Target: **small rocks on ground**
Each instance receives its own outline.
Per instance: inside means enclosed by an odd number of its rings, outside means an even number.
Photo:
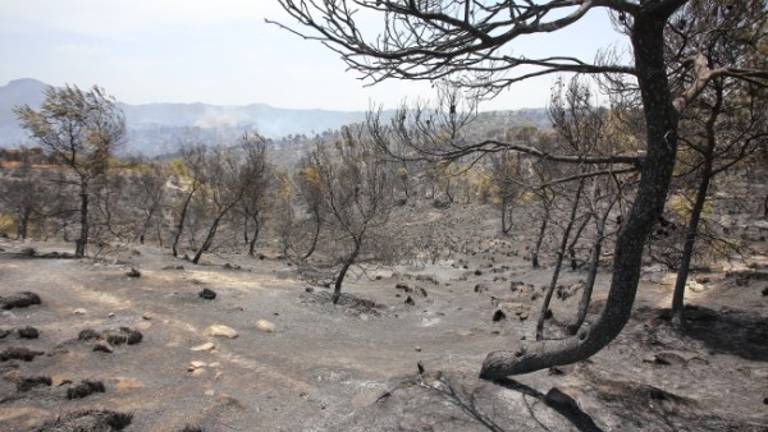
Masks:
[[[16,329],[19,338],[28,339],[37,339],[39,336],[39,332],[35,327],[27,326]]]
[[[79,399],[84,398],[94,393],[105,393],[105,388],[104,384],[100,381],[83,380],[78,384],[71,388],[67,389],[67,399]]]
[[[207,342],[200,345],[195,346],[189,349],[192,351],[198,352],[203,351],[209,351],[214,349],[215,345],[211,342]]]
[[[228,326],[220,324],[215,324],[208,327],[204,332],[205,336],[222,337],[233,339],[239,336],[238,332],[232,328]]]
[[[121,431],[131,424],[132,418],[132,414],[127,414],[105,410],[88,410],[86,411],[79,411],[65,415],[45,424],[36,431],[39,432],[85,431],[111,432]]]
[[[507,318],[506,314],[500,309],[499,309],[494,312],[494,313],[492,317],[492,321],[494,322],[498,322]]]
[[[24,377],[20,379],[16,382],[16,388],[18,392],[25,392],[30,390],[35,387],[40,386],[52,386],[52,379],[47,376],[35,376],[33,377]]]
[[[26,348],[20,347],[10,347],[0,352],[0,362],[3,362],[13,360],[20,360],[28,362],[32,361],[37,356],[43,355],[45,352],[30,350]]]
[[[133,267],[126,273],[126,276],[133,278],[137,278],[141,277],[141,272],[137,269]]]
[[[256,324],[256,328],[260,331],[270,333],[275,332],[276,328],[275,324],[269,321],[263,319],[259,319]]]
[[[37,294],[27,291],[15,293],[6,296],[0,296],[0,309],[8,310],[16,308],[24,308],[33,305],[37,305],[41,304],[41,299]]]
[[[216,292],[210,289],[206,288],[205,288],[199,292],[198,295],[200,298],[208,300],[214,300],[217,296]]]
[[[76,315],[83,315],[87,314],[87,310],[83,308],[77,308],[72,312]]]

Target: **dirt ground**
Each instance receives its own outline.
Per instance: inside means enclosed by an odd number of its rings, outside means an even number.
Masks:
[[[378,269],[350,279],[341,305],[332,306],[326,289],[303,283],[284,259],[239,256],[209,257],[203,266],[172,258],[167,250],[145,245],[97,260],[28,257],[22,251],[33,246],[38,253],[70,251],[71,244],[0,242],[0,297],[27,290],[40,296],[41,304],[1,311],[0,320],[0,353],[21,347],[42,353],[30,361],[3,358],[0,362],[0,431],[111,431],[193,431],[559,431],[582,430],[627,431],[768,431],[768,261],[759,255],[743,266],[694,275],[687,294],[690,305],[688,329],[683,335],[670,327],[663,310],[670,304],[674,275],[660,269],[646,268],[631,322],[615,342],[586,362],[517,377],[502,386],[477,379],[480,366],[488,351],[513,348],[521,339],[532,336],[542,291],[550,276],[548,268],[534,271],[522,256],[529,239],[475,234],[496,229],[490,216],[451,241],[463,242],[465,253],[435,264]],[[549,338],[559,335],[559,324],[571,319],[579,296],[567,294],[586,275],[566,270],[561,281],[567,298],[553,300],[553,318],[548,321]],[[142,333],[140,343],[104,343],[108,335],[120,334],[121,326]],[[103,383],[103,389],[79,398],[70,398],[83,379]],[[592,313],[597,313],[610,275],[601,274]],[[238,337],[211,336],[209,327],[218,324],[234,329]],[[95,419],[105,410],[128,415],[130,422]],[[20,338],[17,328],[36,327],[39,338]],[[218,294],[212,301],[197,295],[205,287]],[[22,384],[36,377],[50,377],[27,389]],[[495,311],[502,310],[506,318],[493,322]],[[133,267],[140,271],[140,278],[125,274]],[[90,339],[81,335],[86,328],[96,332]],[[78,429],[77,421],[98,424]]]

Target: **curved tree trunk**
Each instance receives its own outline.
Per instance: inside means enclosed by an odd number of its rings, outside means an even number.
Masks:
[[[543,300],[536,327],[536,341],[543,339],[544,322],[549,313],[549,306],[557,284],[569,238],[575,221],[581,195],[584,185],[584,178],[579,182],[571,210],[568,223],[564,229],[560,246],[557,252],[557,257],[550,284]]]
[[[319,211],[315,211],[314,213],[315,229],[310,247],[306,254],[303,257],[304,260],[308,259],[314,252],[316,248],[319,237],[321,226],[321,220],[319,215]]]
[[[540,251],[549,221],[549,210],[547,209],[542,220],[540,227],[539,232],[535,246],[532,256],[532,268],[539,268],[540,265],[539,258]]]
[[[677,146],[678,113],[674,105],[665,68],[663,30],[667,19],[683,2],[664,3],[665,7],[648,8],[653,12],[640,12],[634,18],[632,36],[635,58],[635,66],[644,109],[647,140],[647,153],[643,163],[638,191],[627,220],[618,236],[615,248],[612,280],[605,306],[599,319],[588,329],[581,329],[577,335],[566,339],[554,341],[541,341],[509,351],[498,351],[490,353],[485,360],[480,374],[482,378],[492,380],[583,360],[596,353],[612,341],[621,331],[629,319],[637,291],[644,244],[656,221],[663,211],[675,162]]]
[[[360,249],[360,243],[357,241],[355,241],[355,248],[350,256],[345,260],[341,269],[336,278],[334,286],[334,290],[332,296],[332,300],[333,304],[337,304],[340,298],[342,288],[342,284],[345,277],[349,269],[354,263],[359,253]]]

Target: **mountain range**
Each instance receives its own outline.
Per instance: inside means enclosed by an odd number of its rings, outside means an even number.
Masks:
[[[316,109],[285,109],[259,103],[236,106],[228,106],[199,103],[153,103],[132,105],[118,102],[125,115],[128,135],[123,152],[148,156],[154,156],[176,152],[185,138],[192,138],[211,143],[233,143],[245,130],[254,130],[267,137],[277,139],[292,135],[314,135],[346,125],[363,121],[366,115],[365,111],[336,111]],[[24,78],[11,81],[0,89],[0,149],[35,145],[20,126],[13,111],[14,106],[27,105],[37,109],[43,101],[46,83],[31,78]],[[505,111],[483,114],[500,120],[504,126],[524,124],[547,128],[549,123],[544,109]]]
[[[242,134],[243,130],[256,130],[269,138],[279,138],[291,135],[312,135],[364,120],[365,112],[334,111],[315,109],[286,109],[258,103],[240,106],[224,106],[199,103],[154,103],[134,105],[118,103],[125,114],[128,131],[128,138],[125,150],[130,153],[136,153],[152,156],[175,150],[181,138],[190,134],[199,135],[207,139],[224,139]],[[19,127],[13,108],[20,105],[28,105],[36,109],[43,102],[46,84],[35,79],[24,78],[11,81],[0,89],[0,147],[9,148],[31,143],[26,132]]]

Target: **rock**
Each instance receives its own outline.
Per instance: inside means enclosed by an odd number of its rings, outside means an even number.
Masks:
[[[110,319],[115,317],[115,313],[111,312],[109,313],[108,313],[107,317],[110,318]]]
[[[30,350],[26,348],[20,347],[10,347],[0,352],[0,362],[3,362],[11,360],[20,360],[28,362],[32,361],[37,356],[43,355],[44,352]]]
[[[123,344],[132,345],[140,343],[143,339],[143,335],[138,331],[128,327],[121,327],[118,329],[108,329],[102,332],[98,332],[89,328],[82,330],[78,335],[78,339],[82,341],[97,340],[104,340],[112,346],[118,346]]]
[[[411,296],[408,296],[404,302],[407,305],[411,306],[415,305],[415,301],[413,300]]]
[[[79,411],[61,416],[43,425],[35,432],[111,432],[120,431],[126,428],[132,422],[132,414],[125,414],[117,412],[105,410],[88,410],[86,411]]]
[[[102,337],[99,333],[92,329],[88,328],[85,329],[80,331],[78,335],[78,340],[83,341],[88,341],[94,339],[99,339]]]
[[[151,321],[153,317],[148,313],[144,313],[142,316],[143,321],[144,320]]]
[[[179,432],[204,432],[204,430],[200,427],[187,424],[183,427],[185,428],[180,429]],[[208,396],[211,396],[216,393],[213,393]],[[208,392],[206,392],[206,395],[208,395]]]
[[[11,332],[11,331],[3,329],[0,329],[0,339],[3,339],[8,336]]]
[[[408,293],[412,292],[412,288],[409,286],[403,283],[397,283],[395,286],[396,289],[401,290],[406,293]]]
[[[102,336],[110,345],[117,346],[124,344],[133,345],[140,343],[144,336],[139,332],[128,327],[120,327],[118,330],[110,329],[103,332]]]
[[[762,296],[768,296],[768,287],[765,287],[762,291]]]
[[[202,361],[198,361],[196,360],[190,362],[190,366],[189,370],[192,370],[206,367],[207,365],[207,363]]]
[[[105,388],[104,384],[100,381],[83,380],[78,384],[71,388],[67,389],[67,399],[79,399],[84,398],[94,393],[105,393]]]
[[[16,383],[16,388],[18,392],[25,392],[30,390],[35,387],[40,386],[52,386],[52,379],[47,376],[37,376],[35,377],[26,377],[19,379]]]
[[[126,276],[133,278],[136,278],[141,277],[141,272],[137,269],[133,267],[126,273]]]
[[[416,352],[421,352],[422,350],[423,349],[419,346],[416,346],[415,349]]]
[[[484,284],[476,284],[474,288],[474,292],[477,293],[481,293],[489,290],[488,289]]]
[[[207,342],[200,345],[195,346],[190,349],[192,351],[198,352],[203,351],[209,351],[214,349],[215,345],[211,342]]]
[[[109,354],[113,353],[113,349],[111,345],[108,343],[104,341],[98,341],[94,346],[93,351],[98,352],[111,353]]]
[[[507,318],[506,314],[500,309],[499,309],[494,312],[492,319],[493,322],[497,322],[503,320]]]
[[[206,288],[205,288],[199,292],[198,295],[200,298],[208,300],[214,300],[217,296],[217,295],[213,290]]]
[[[206,369],[202,368],[198,368],[193,370],[190,375],[194,377],[199,377],[205,374],[206,373]]]
[[[306,287],[305,290],[306,293],[312,293],[314,292],[314,288],[312,287]]]
[[[277,329],[276,328],[275,324],[269,321],[263,319],[259,319],[256,324],[256,328],[260,331],[269,333],[273,332]]]
[[[210,326],[205,330],[204,334],[207,336],[219,337],[223,337],[233,339],[239,336],[238,332],[232,328],[225,325],[215,324]]]
[[[16,331],[18,335],[19,338],[28,339],[36,339],[39,337],[39,333],[37,329],[33,327],[29,326],[25,327],[19,328]]]
[[[72,311],[76,315],[83,315],[87,314],[87,310],[83,308],[78,308]]]
[[[16,308],[23,308],[41,304],[41,300],[39,296],[31,292],[26,291],[22,292],[14,293],[7,296],[0,296],[0,309],[8,310]]]

